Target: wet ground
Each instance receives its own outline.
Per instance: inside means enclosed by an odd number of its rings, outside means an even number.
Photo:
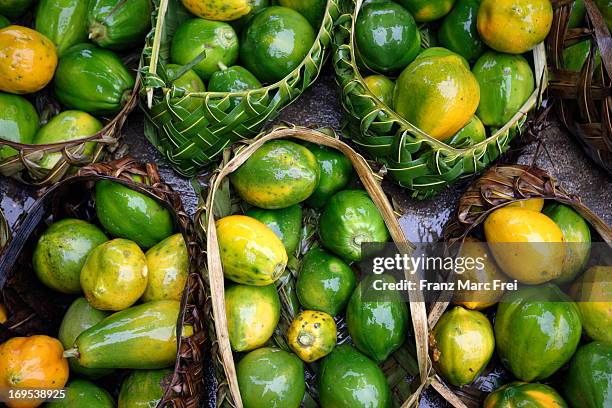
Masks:
[[[569,134],[554,123],[540,135],[547,152],[540,154],[536,163],[554,175],[567,190],[581,197],[584,203],[609,224],[612,224],[612,179],[585,156],[578,145],[570,138]],[[436,198],[425,201],[414,200],[406,193],[394,193],[394,198],[404,212],[400,222],[408,239],[414,242],[436,240],[443,226],[455,211],[457,200],[469,182],[464,182],[450,187]],[[341,126],[342,113],[332,74],[328,69],[314,86],[303,95],[300,100],[282,112],[277,122],[283,121],[301,125],[314,125],[332,127],[339,130]],[[163,178],[177,190],[181,192],[187,210],[193,215],[197,206],[198,198],[192,187],[191,181],[177,176],[156,151],[146,140],[142,133],[142,113],[134,112],[128,121],[124,130],[124,138],[130,148],[130,154],[142,161],[154,162],[158,164]],[[36,196],[36,190],[19,184],[3,177],[0,181],[0,205],[12,225],[18,217],[32,205]],[[426,407],[447,406],[440,401],[433,391],[428,391],[425,400]],[[531,147],[526,149],[517,160],[521,163],[532,164],[535,149]]]

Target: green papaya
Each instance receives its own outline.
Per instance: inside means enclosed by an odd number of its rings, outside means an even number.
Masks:
[[[99,48],[90,44],[78,44],[68,49],[60,59],[55,73],[54,82],[55,93],[59,101],[66,107],[81,110],[95,115],[113,114],[118,113],[130,99],[135,82],[134,77],[116,54],[111,51]]]
[[[61,57],[66,50],[74,45],[86,42],[88,37],[87,28],[88,1],[78,0],[41,0],[36,11],[35,29],[51,40],[55,45],[58,56]]]
[[[0,15],[0,29],[9,26],[11,24],[9,20],[7,18],[2,15]]]
[[[154,199],[119,183],[106,180],[96,182],[95,193],[95,208],[98,219],[102,225],[111,235],[126,238],[136,242],[141,248],[149,248],[173,233],[173,221],[170,211],[164,207]]]
[[[137,46],[143,43],[145,35],[147,34],[151,26],[151,19],[152,7],[151,0],[90,0],[89,11],[87,15],[87,21],[89,36],[90,40],[102,47],[117,50],[122,50]]]
[[[612,406],[612,345],[601,342],[592,342],[579,348],[570,363],[569,368],[563,382],[563,392],[567,400],[572,408],[607,408]]]
[[[378,209],[365,190],[344,190],[337,193],[329,199],[321,215],[319,225],[319,235],[323,246],[348,261],[357,261],[361,259],[361,243],[380,243],[388,241],[390,237],[384,221]]]
[[[477,27],[476,20],[480,4],[480,0],[458,0],[451,12],[446,16],[441,25],[438,34],[440,42],[443,46],[453,51],[467,59],[468,61],[473,62],[484,52],[486,47],[479,35]]]
[[[353,342],[358,349],[378,363],[383,362],[404,343],[409,325],[409,314],[407,306],[402,300],[398,292],[390,291],[376,291],[377,281],[384,283],[395,283],[395,279],[390,275],[367,275],[359,284],[353,293],[347,306],[346,317],[347,326]],[[377,300],[368,300],[375,297]]]
[[[244,68],[239,66],[233,66],[228,68],[223,66],[220,70],[213,73],[209,81],[209,92],[233,93],[242,92],[249,90],[259,89],[263,86],[258,79],[250,72]],[[240,104],[242,98],[232,98],[230,101],[230,109],[233,109]]]
[[[1,14],[11,19],[16,19],[24,14],[30,7],[34,2],[34,0],[0,0],[0,14]]]
[[[440,19],[449,13],[455,4],[455,0],[397,0],[403,6],[413,15],[415,20],[420,23],[423,22],[429,22]]]
[[[607,25],[609,30],[612,30],[612,0],[596,0],[596,4],[602,14]]]
[[[64,357],[76,359],[81,366],[89,368],[159,369],[169,367],[175,363],[177,348],[176,328],[180,309],[180,302],[163,300],[150,302],[138,305],[113,314],[80,334],[75,341],[73,348],[64,351]],[[183,336],[189,337],[192,333],[192,327],[186,325],[183,329]]]
[[[568,29],[576,28],[583,26],[586,13],[586,9],[583,0],[576,0],[572,3],[568,25]]]
[[[476,115],[475,114],[464,127],[448,140],[444,142],[455,148],[465,148],[477,144],[487,139],[486,130],[481,120]]]
[[[608,301],[612,292],[612,266],[595,265],[586,270],[574,283],[571,288],[571,295],[575,300],[581,315],[581,319],[584,332],[593,340],[600,341],[610,344],[612,344],[612,313],[612,302]]]
[[[81,292],[80,278],[81,270],[89,254],[94,248],[108,240],[105,234],[96,226],[83,220],[73,219],[63,219],[52,224],[45,230],[38,240],[33,253],[32,264],[37,277],[47,286],[60,292],[75,294]]]
[[[393,107],[393,95],[395,84],[392,80],[387,77],[383,75],[371,75],[364,78],[364,83],[370,92],[379,100],[386,105],[391,108]]]
[[[65,389],[65,397],[51,402],[45,405],[48,408],[78,408],[82,407],[93,408],[115,408],[115,403],[111,395],[104,389],[87,380],[75,379],[68,383]]]
[[[581,71],[590,54],[590,51],[592,46],[593,40],[589,39],[584,40],[564,48],[563,53],[563,68],[567,70],[577,72]],[[601,57],[599,49],[597,47],[595,57],[595,70],[599,69],[601,65]]]
[[[168,64],[166,67],[166,74],[174,86],[183,90],[187,93],[198,93],[207,91],[205,85],[201,78],[192,70],[188,70],[179,77],[176,76],[181,72],[183,67],[176,64]],[[170,101],[175,105],[181,106],[183,108],[192,113],[202,106],[204,102],[204,98],[188,97],[175,97]]]
[[[167,387],[173,371],[172,369],[160,369],[158,370],[135,370],[124,380],[121,386],[118,401],[118,408],[152,408],[157,407],[163,395],[164,389],[164,381],[168,380]]]
[[[271,229],[282,242],[288,255],[295,255],[301,238],[302,226],[302,209],[298,203],[294,205],[286,208],[273,210],[262,209],[254,207],[248,210],[246,215],[258,220]]]
[[[27,144],[31,144],[35,134],[39,127],[39,117],[35,108],[28,100],[21,96],[0,92],[0,122],[3,126],[0,126],[0,139]],[[0,161],[17,154],[17,150],[7,146],[0,146]]]
[[[319,399],[322,407],[378,408],[390,408],[392,404],[392,398],[388,383],[383,372],[374,362],[351,346],[347,344],[336,347],[328,356],[323,359],[319,372]]]
[[[580,340],[582,329],[579,311],[575,303],[557,287],[551,283],[537,286],[525,286],[516,291],[509,292],[503,297],[498,306],[494,327],[497,350],[502,362],[518,379],[527,382],[548,378],[569,360],[575,351]]]
[[[244,408],[268,408],[272,407],[293,408],[299,408],[305,392],[304,368],[302,361],[295,355],[279,349],[265,347],[250,352],[240,360],[236,368],[237,377]]]
[[[325,146],[312,143],[306,143],[305,146],[313,153],[316,158],[320,168],[320,176],[319,183],[310,197],[306,200],[306,204],[317,209],[323,207],[332,196],[345,187],[354,175],[353,167],[351,162],[344,154],[337,150]]]
[[[567,408],[567,405],[563,399],[552,387],[542,384],[534,383],[512,382],[501,387],[496,390],[487,397],[482,408],[507,408],[518,407],[541,408]]]
[[[236,20],[231,21],[230,23],[237,33],[241,33],[245,26],[249,25],[248,24],[255,15],[270,5],[270,0],[250,0],[249,2],[251,6],[251,10],[248,14],[243,16]]]
[[[305,17],[314,29],[318,30],[321,25],[327,3],[327,0],[278,0],[279,5],[290,8],[295,10]]]
[[[146,253],[146,258],[148,273],[146,289],[142,296],[141,301],[146,302],[157,300],[175,300],[180,301],[188,278],[190,265],[189,254],[183,235],[178,233],[163,240],[151,248]]]
[[[47,144],[75,140],[95,135],[98,132],[103,128],[102,123],[97,119],[88,113],[74,110],[69,110],[60,113],[39,129],[34,138],[33,144]],[[53,169],[62,157],[62,152],[55,152],[53,153],[45,153],[38,163],[43,169]],[[92,155],[95,148],[95,142],[87,142],[83,149],[82,156],[89,157]]]
[[[296,285],[297,296],[301,305],[306,309],[321,311],[335,317],[347,304],[356,286],[356,280],[354,272],[343,260],[318,247],[309,250],[303,258],[301,264]]]

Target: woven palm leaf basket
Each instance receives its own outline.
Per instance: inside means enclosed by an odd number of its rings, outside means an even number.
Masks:
[[[219,157],[224,148],[239,140],[252,138],[285,107],[297,99],[317,78],[328,53],[334,22],[339,13],[337,0],[327,0],[321,26],[318,30],[315,40],[304,60],[294,70],[281,80],[258,89],[241,92],[226,93],[220,92],[190,92],[175,86],[168,80],[167,67],[170,61],[170,46],[173,35],[180,23],[193,16],[184,9],[179,0],[154,0],[153,29],[149,36],[142,56],[141,69],[144,84],[141,94],[141,105],[146,115],[145,134],[148,139],[168,160],[177,172],[186,177],[191,177],[204,169]],[[181,106],[194,103],[202,105],[192,112]]]
[[[535,89],[518,111],[505,125],[497,129],[491,129],[484,141],[470,145],[463,144],[451,146],[428,135],[410,123],[377,98],[368,88],[364,81],[366,71],[358,65],[355,32],[357,17],[364,2],[360,0],[342,0],[340,17],[334,35],[334,55],[333,62],[346,118],[346,133],[366,155],[384,166],[382,170],[394,181],[410,190],[414,196],[420,199],[431,197],[459,179],[483,171],[503,153],[508,150],[511,140],[525,128],[529,113],[539,105],[548,82],[544,44],[539,44],[528,54],[534,75]],[[433,41],[432,26],[420,25],[422,48],[428,48]]]
[[[231,151],[226,152],[223,166],[212,177],[206,201],[196,214],[196,225],[207,250],[208,269],[204,270],[212,301],[212,313],[211,320],[214,324],[214,331],[211,335],[218,383],[217,394],[217,406],[242,408],[246,404],[244,400],[250,394],[241,394],[237,373],[237,363],[244,353],[234,353],[230,343],[225,297],[226,286],[215,224],[222,217],[246,211],[246,204],[239,199],[229,182],[229,176],[266,143],[281,139],[301,143],[308,142],[339,151],[350,160],[355,172],[358,188],[364,188],[380,212],[393,241],[401,251],[412,252],[412,244],[407,241],[398,222],[398,218],[380,184],[380,179],[361,156],[335,136],[302,127],[279,127]],[[410,332],[404,344],[379,365],[386,378],[391,391],[392,406],[413,407],[429,373],[426,349],[427,323],[425,305],[418,293],[412,293],[408,307],[413,323],[408,323]],[[272,337],[266,345],[291,352],[286,336],[286,331],[293,319],[301,311],[295,297],[296,283],[303,255],[316,244],[318,216],[315,210],[304,207],[301,240],[296,253],[290,255],[287,270],[275,284],[280,298],[280,321]],[[320,360],[313,363],[304,363],[306,390],[301,407],[320,407],[318,377]],[[344,313],[335,317],[338,329],[338,344],[350,343]]]
[[[612,69],[612,39],[610,28],[595,1],[590,0],[568,1],[553,1],[554,13],[553,28],[547,40],[547,49],[551,78],[549,90],[550,97],[555,101],[555,110],[562,123],[575,138],[589,157],[605,169],[608,173],[612,174],[612,112],[610,88],[611,84],[610,73]],[[609,7],[606,2],[597,2],[608,8],[607,13],[611,13]]]
[[[5,217],[4,213],[0,209],[0,255],[2,252],[4,247],[9,240],[11,235],[10,232],[10,227],[8,221]]]
[[[558,203],[570,207],[585,220],[590,230],[591,242],[603,245],[612,245],[612,228],[581,202],[580,198],[568,192],[558,184],[557,180],[542,169],[521,165],[509,165],[501,164],[493,167],[471,185],[459,200],[459,207],[455,217],[446,225],[443,237],[448,253],[453,256],[457,255],[467,241],[473,238],[484,243],[483,223],[493,211],[511,204],[516,205],[535,199],[543,199],[546,204]],[[488,395],[504,385],[517,380],[510,371],[504,368],[497,351],[473,383],[458,387],[449,384],[440,373],[433,369],[431,377],[436,390],[455,408],[473,408],[495,406],[492,399],[483,404]],[[456,299],[457,292],[444,292],[429,310],[428,321],[431,333],[439,322],[442,315],[455,308],[475,308],[480,311],[493,323],[501,293],[485,298],[475,295],[462,301]],[[560,379],[565,375],[566,369],[562,368],[554,376],[538,381],[554,388],[564,399],[567,393]],[[434,335],[429,336],[428,347],[431,359],[439,358]],[[591,264],[597,265],[601,255],[594,255],[594,249],[591,253]],[[571,282],[558,285],[563,290],[570,295]],[[581,274],[575,279],[580,280]]]
[[[79,117],[73,121],[71,126],[56,127],[67,133],[73,132],[78,128],[80,132],[84,131],[84,125],[80,128],[75,124],[79,121],[93,127],[93,122],[100,121],[95,126],[100,130],[94,133],[88,132],[89,136],[54,143],[21,143],[18,132],[10,128],[11,123],[3,129],[0,135],[0,175],[12,177],[22,182],[40,187],[51,185],[59,181],[68,174],[73,174],[75,170],[89,164],[99,162],[108,157],[117,147],[117,143],[121,135],[121,130],[128,116],[137,104],[140,80],[137,72],[140,49],[131,49],[116,53],[123,64],[129,70],[134,82],[133,88],[122,95],[121,108],[117,113],[92,113],[93,117],[85,112],[79,112]],[[37,132],[33,137],[35,139],[44,126],[61,112],[73,110],[61,105],[54,91],[54,82],[52,81],[46,86],[37,92],[24,95],[14,95],[24,97],[36,111],[38,117],[29,119],[40,122],[35,124]],[[16,25],[34,28],[39,14],[36,2],[24,15],[11,23]],[[74,25],[71,6],[63,4],[54,6],[48,2],[47,6],[62,8],[62,23],[53,28]],[[56,129],[51,137],[61,140]],[[15,102],[15,110],[24,109],[17,107]],[[108,106],[113,103],[107,100]],[[73,85],[78,88],[78,82]],[[52,24],[47,22],[47,27]]]
[[[53,291],[39,281],[32,269],[32,256],[35,244],[50,223],[65,218],[77,218],[97,223],[92,190],[97,181],[108,180],[118,183],[155,200],[170,212],[176,231],[183,235],[189,253],[190,271],[182,295],[177,324],[177,350],[176,361],[173,367],[160,383],[164,395],[156,407],[199,408],[204,398],[203,364],[208,355],[205,351],[205,300],[204,287],[198,271],[201,267],[202,257],[194,239],[192,222],[184,210],[179,195],[161,180],[155,164],[141,164],[128,157],[117,161],[90,165],[81,169],[78,173],[48,188],[41,197],[17,223],[14,235],[7,245],[0,259],[0,302],[6,307],[8,320],[0,325],[0,343],[12,338],[41,334],[56,337],[64,314],[76,296]],[[92,381],[115,396],[128,371],[116,370],[111,374]],[[183,329],[187,324],[193,328],[193,336],[182,336]],[[77,378],[72,371],[70,379]]]

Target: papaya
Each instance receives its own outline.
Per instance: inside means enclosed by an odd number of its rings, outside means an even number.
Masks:
[[[303,258],[297,280],[296,287],[297,294],[300,304],[307,309],[318,310],[336,316],[342,311],[348,302],[356,286],[355,274],[343,260],[317,247],[309,250]]]
[[[68,383],[66,387],[65,397],[51,402],[46,405],[47,408],[77,408],[86,406],[88,408],[115,408],[115,403],[111,395],[104,389],[87,380],[75,379]]]
[[[130,72],[117,55],[111,51],[99,48],[90,44],[78,44],[65,51],[59,63],[54,79],[54,87],[57,98],[64,106],[97,115],[114,114],[119,112],[131,98],[135,80]]]
[[[465,148],[477,144],[487,139],[486,130],[481,120],[475,115],[474,115],[467,124],[454,135],[446,141],[447,144],[456,148]]]
[[[572,408],[604,408],[612,405],[612,393],[610,392],[612,381],[612,345],[601,342],[593,342],[580,347],[570,362],[569,368],[563,382],[563,392],[567,400]]]
[[[499,267],[509,276],[526,284],[538,284],[550,281],[560,276],[566,254],[566,246],[563,242],[563,234],[560,228],[548,217],[542,213],[527,209],[512,207],[504,207],[493,211],[486,219],[484,223],[484,231],[491,252]]]
[[[319,236],[324,247],[348,261],[357,261],[361,259],[361,243],[380,243],[387,242],[390,236],[380,212],[365,190],[343,190],[331,197],[325,207],[321,215],[319,225]]]
[[[554,221],[559,227],[563,234],[563,240],[566,244],[566,254],[562,269],[561,274],[554,282],[558,284],[565,284],[573,281],[577,275],[584,270],[589,260],[591,247],[591,236],[589,227],[585,220],[574,210],[569,206],[557,203],[551,203],[544,208],[542,212]]]
[[[196,73],[191,69],[184,72],[181,76],[176,77],[182,71],[183,67],[176,64],[168,64],[166,67],[166,75],[171,81],[174,87],[182,89],[187,93],[198,93],[205,92],[206,88],[204,83]],[[171,99],[171,103],[176,106],[177,105],[192,113],[202,106],[204,102],[202,98],[182,96]]]
[[[337,337],[337,329],[333,317],[324,312],[308,310],[304,310],[294,318],[287,331],[287,341],[291,349],[304,361],[310,363],[324,357],[330,353],[336,345]]]
[[[593,340],[601,341],[612,345],[612,333],[610,329],[612,326],[612,302],[608,301],[612,292],[612,266],[592,266],[580,277],[573,284],[571,290],[571,294],[577,305],[581,315],[581,319],[584,332]]]
[[[69,110],[60,113],[54,117],[38,130],[33,140],[34,144],[47,144],[75,140],[95,135],[98,132],[103,128],[102,123],[96,118],[85,112],[73,110]],[[48,169],[53,169],[57,163],[62,159],[62,152],[55,152],[53,153],[45,153],[38,163],[41,168]],[[90,157],[93,153],[95,146],[95,142],[87,142],[84,147],[82,154],[86,157]]]
[[[34,0],[0,0],[0,14],[1,14],[12,19],[16,19],[24,14],[30,7],[34,2]]]
[[[252,0],[181,0],[184,6],[193,14],[204,19],[220,21],[230,21],[235,20],[250,13],[252,9]]]
[[[487,397],[482,408],[509,408],[516,407],[547,408],[567,408],[567,405],[561,396],[551,387],[543,384],[518,382],[512,382],[497,389]]]
[[[233,28],[227,23],[196,18],[186,21],[179,26],[174,35],[171,47],[171,59],[174,64],[187,65],[205,52],[205,56],[192,69],[204,80],[209,80],[214,72],[219,70],[221,65],[230,66],[237,61],[239,52],[238,37]]]
[[[543,208],[545,203],[544,199],[538,198],[530,198],[512,202],[506,206],[511,207],[522,208],[532,210],[537,212],[541,212]]]
[[[266,225],[251,217],[240,215],[232,215],[221,219],[216,222],[216,228],[220,254],[225,277],[237,283],[259,286],[265,286],[274,283],[283,273],[288,261],[288,256],[281,240]]]
[[[80,274],[80,284],[87,299],[95,309],[117,311],[125,309],[131,306],[143,295],[147,286],[148,277],[147,258],[135,242],[121,238],[117,238],[95,247],[88,255]]]
[[[112,235],[117,237],[126,238],[135,242],[142,248],[149,248],[172,234],[174,227],[172,217],[169,210],[152,198],[142,193],[133,190],[128,187],[116,182],[103,180],[96,183],[95,190],[95,207],[97,218],[105,229]]]
[[[176,301],[163,300],[144,303],[113,314],[81,333],[75,341],[73,348],[64,351],[64,357],[76,359],[81,366],[88,368],[145,369],[158,369],[172,366],[176,360],[177,346],[176,328],[180,309],[180,303]],[[182,336],[187,337],[192,335],[194,329],[190,326],[184,326]]]
[[[582,70],[590,54],[592,43],[592,39],[587,39],[569,46],[563,49],[563,68],[570,71],[578,72]],[[595,70],[600,69],[601,63],[601,57],[599,48],[596,48],[595,53]]]
[[[26,99],[21,96],[0,92],[0,122],[3,124],[0,128],[0,139],[27,144],[31,144],[36,132],[39,127],[39,117],[37,112],[33,105]],[[0,161],[17,154],[17,150],[7,146],[0,146]]]
[[[231,21],[231,25],[235,29],[237,33],[241,33],[243,31],[244,27],[248,25],[253,16],[261,11],[270,5],[270,0],[250,0],[249,3],[251,7],[250,12],[235,20]]]
[[[267,210],[254,207],[248,210],[246,215],[260,221],[266,226],[273,231],[278,238],[282,241],[288,256],[295,255],[301,239],[302,225],[302,208],[297,204],[286,208],[274,210]]]
[[[275,285],[262,286],[234,285],[226,290],[225,296],[226,314],[230,343],[234,351],[249,351],[262,346],[270,339],[280,319],[280,301]]]
[[[7,18],[2,15],[0,15],[0,29],[6,27],[10,25],[10,22]]]
[[[441,25],[438,34],[441,45],[457,53],[465,58],[470,62],[474,62],[485,50],[485,46],[478,33],[477,24],[476,20],[480,4],[480,0],[458,0],[451,12],[446,16]]]
[[[39,238],[34,249],[32,260],[32,265],[37,276],[43,284],[57,291],[74,294],[81,293],[80,278],[81,271],[89,254],[94,248],[109,240],[106,236],[97,226],[82,220],[68,218],[58,221],[50,225]]]
[[[319,398],[322,407],[380,408],[389,408],[392,403],[391,390],[383,372],[374,362],[351,346],[346,344],[336,347],[322,362],[319,373]]]
[[[279,5],[293,9],[298,12],[306,18],[314,29],[318,30],[321,25],[327,4],[327,0],[278,0]]]
[[[244,30],[240,47],[240,58],[246,68],[251,72],[263,83],[273,83],[281,80],[287,76],[301,64],[314,44],[315,38],[315,32],[307,19],[293,9],[277,6],[272,6],[264,9],[253,17]]]
[[[29,94],[40,90],[46,86],[52,79],[58,63],[57,53],[53,42],[42,34],[30,28],[15,25],[11,25],[0,30],[0,68],[0,91],[18,94]]]
[[[146,408],[157,407],[163,395],[164,389],[164,381],[168,381],[166,386],[169,385],[169,380],[173,374],[173,369],[160,369],[158,370],[135,370],[124,380],[121,386],[118,399],[118,408]]]
[[[462,65],[467,69],[470,69],[470,65],[468,61],[462,56],[457,53],[450,50],[446,48],[439,46],[435,46],[423,49],[422,49],[416,59],[423,59],[431,57],[449,57],[448,62],[460,63]]]
[[[489,47],[501,53],[522,54],[529,51],[546,38],[551,28],[553,19],[553,10],[550,0],[482,0],[477,17],[477,27],[481,38]]]
[[[110,315],[110,312],[98,310],[92,307],[85,298],[81,297],[75,299],[66,312],[60,325],[58,338],[66,350],[72,347],[77,337],[84,331],[95,325]],[[91,369],[80,366],[76,360],[70,359],[69,364],[71,371],[88,378],[96,379],[111,373],[111,369]]]
[[[320,171],[320,177],[318,185],[310,197],[306,200],[306,204],[315,208],[322,208],[331,197],[346,186],[353,176],[354,172],[351,161],[340,151],[321,145],[310,143],[304,144],[315,156],[319,165]]]
[[[502,299],[498,305],[494,327],[497,350],[503,364],[520,380],[529,382],[548,378],[566,363],[574,353],[580,340],[582,330],[579,311],[575,303],[552,283],[538,286],[525,286],[516,291],[508,292]]]
[[[256,77],[250,72],[244,68],[239,66],[228,67],[224,67],[212,74],[209,83],[209,91],[212,92],[232,93],[243,92],[249,90],[258,89],[262,87],[262,85]],[[241,102],[242,98],[234,98],[230,100],[230,109],[234,109]]]
[[[90,0],[89,8],[87,16],[88,33],[89,39],[101,47],[116,50],[124,50],[142,44],[145,36],[148,32],[151,26],[151,21],[152,5],[151,0]]]
[[[370,92],[380,101],[386,105],[391,108],[393,107],[393,92],[395,87],[395,83],[390,79],[382,75],[371,75],[363,79],[364,83]]]
[[[472,383],[487,365],[492,357],[495,347],[493,329],[488,319],[480,312],[466,309],[456,306],[442,315],[430,335],[430,345],[432,352],[432,358],[434,365],[440,374],[452,385],[460,386]]]
[[[260,348],[249,353],[240,360],[236,369],[237,377],[244,408],[268,408],[272,407],[299,408],[305,392],[305,383],[303,362],[294,355],[283,350],[272,348]]]
[[[596,4],[603,16],[607,26],[608,26],[608,29],[612,31],[612,1],[608,0],[596,0]]]
[[[8,319],[8,311],[5,306],[1,303],[0,304],[0,324],[5,324]]]
[[[54,43],[58,56],[61,57],[66,50],[74,45],[86,42],[88,37],[87,26],[88,1],[76,0],[41,0],[38,5],[36,12],[35,29],[48,38]]]
[[[568,25],[568,29],[580,27],[583,25],[586,13],[586,9],[583,0],[576,0],[572,3]]]
[[[389,355],[398,349],[405,341],[409,324],[409,314],[407,306],[402,300],[397,292],[375,292],[376,280],[392,284],[395,280],[391,275],[367,275],[358,285],[351,297],[347,307],[346,320],[349,332],[354,345],[362,352],[378,363],[385,361]],[[377,296],[376,300],[370,300],[373,296]]]
[[[188,252],[183,235],[178,233],[163,240],[148,250],[145,254],[148,272],[147,285],[142,297],[142,302],[147,302],[155,300],[175,300],[180,301],[188,278],[190,265]]]
[[[230,177],[231,183],[240,197],[246,202],[259,208],[272,209],[285,208],[301,202],[308,198],[316,189],[320,179],[320,167],[314,154],[304,146],[285,140],[274,140],[265,143],[246,160]]]
[[[429,22],[440,19],[449,13],[454,6],[455,0],[398,0],[398,2],[406,8],[414,17],[417,22]]]
[[[372,71],[383,73],[392,73],[403,69],[414,60],[419,52],[421,42],[420,33],[411,14],[398,4],[390,1],[370,2],[362,7],[356,21],[355,28],[355,40],[357,57],[359,62]]]
[[[40,406],[44,401],[35,398],[9,399],[8,391],[24,389],[62,389],[67,382],[69,374],[68,362],[62,355],[64,350],[59,340],[45,335],[34,335],[29,337],[13,337],[0,345],[0,397],[6,404],[8,408],[32,408]]]

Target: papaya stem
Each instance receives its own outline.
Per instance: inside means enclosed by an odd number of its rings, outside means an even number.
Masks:
[[[88,38],[91,40],[99,41],[107,36],[106,29],[106,27],[102,24],[96,21],[93,21],[89,29],[89,33]]]
[[[312,345],[314,343],[314,339],[311,333],[303,332],[298,335],[297,340],[297,341],[300,345],[304,347],[308,347]]]
[[[80,356],[80,352],[79,354],[78,348],[75,347],[64,351],[63,356],[65,358],[79,358]]]

